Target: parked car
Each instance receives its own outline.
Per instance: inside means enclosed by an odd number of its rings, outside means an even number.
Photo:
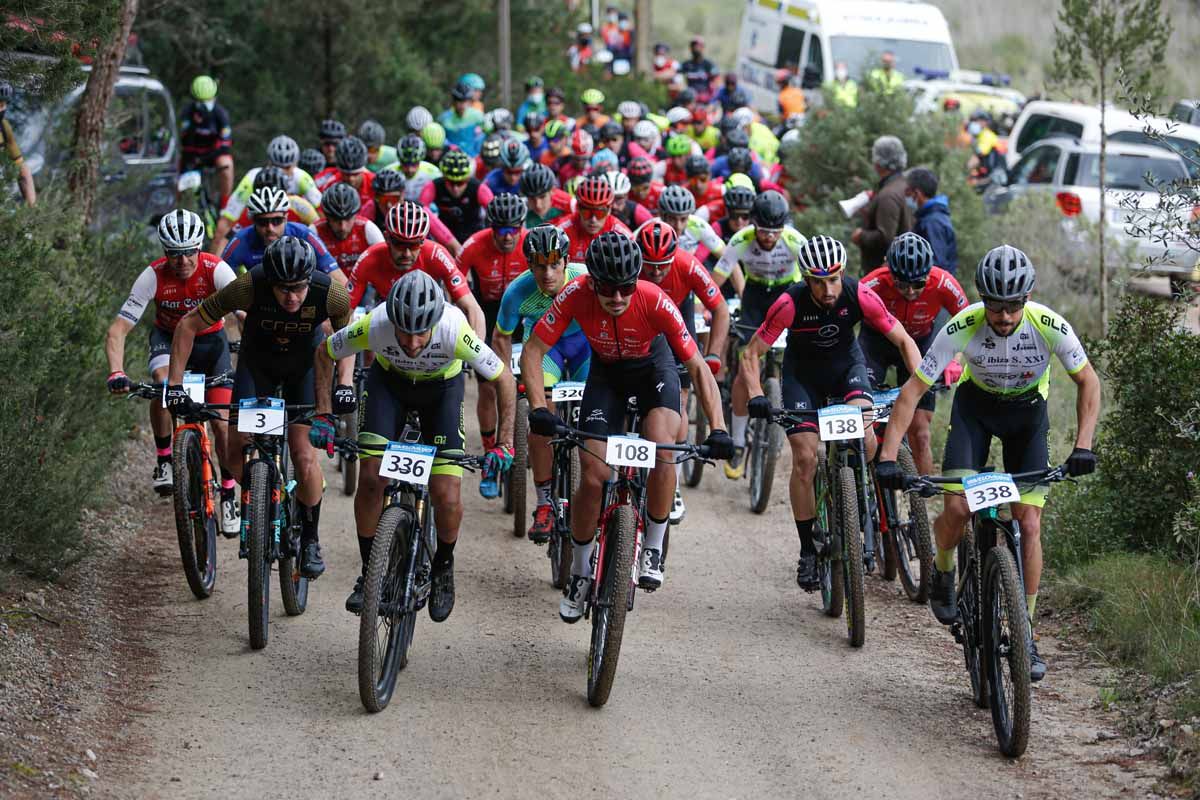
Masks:
[[[1171,119],[1191,125],[1200,125],[1200,100],[1196,99],[1186,99],[1176,102],[1170,113]]]
[[[917,77],[905,81],[905,87],[913,96],[917,113],[929,113],[941,111],[957,111],[966,120],[976,109],[988,112],[996,123],[999,135],[1006,136],[1027,100],[1023,94],[1008,87],[1008,77],[968,70],[946,71],[920,70]]]
[[[1106,158],[1106,209],[1110,233],[1120,247],[1131,246],[1136,255],[1135,267],[1151,262],[1150,274],[1167,275],[1175,285],[1200,279],[1197,254],[1178,237],[1185,233],[1190,220],[1191,206],[1172,210],[1178,232],[1169,247],[1164,246],[1161,237],[1136,236],[1130,231],[1158,216],[1161,196],[1156,186],[1190,181],[1183,158],[1168,150],[1152,146],[1109,143]],[[1032,192],[1052,193],[1059,211],[1067,218],[1081,218],[1097,224],[1100,218],[1099,143],[1082,142],[1074,137],[1057,136],[1033,143],[1006,174],[998,174],[983,195],[984,205],[990,213],[1002,213],[1014,199]],[[1146,181],[1147,174],[1154,176],[1154,184]]]

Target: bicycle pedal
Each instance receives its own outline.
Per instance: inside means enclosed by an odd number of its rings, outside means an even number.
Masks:
[[[240,559],[249,559],[249,549],[244,546],[239,548],[238,557]]]
[[[964,643],[964,632],[963,627],[960,622],[955,622],[950,627],[950,631],[956,642],[960,645]]]

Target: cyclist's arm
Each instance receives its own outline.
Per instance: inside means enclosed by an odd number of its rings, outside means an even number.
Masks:
[[[327,297],[326,306],[329,318],[328,322],[335,331],[344,329],[350,326],[352,307],[348,292],[343,284],[335,282],[331,284]],[[350,385],[353,381],[354,360],[348,357],[344,357],[339,360],[338,367],[338,385]]]
[[[683,362],[691,378],[700,404],[713,430],[728,430],[723,415],[720,393],[715,377],[704,361],[699,352],[695,351],[688,359]]]
[[[749,397],[753,398],[763,394],[759,374],[759,361],[767,352],[774,343],[793,324],[795,313],[794,301],[788,292],[784,292],[774,302],[768,310],[764,320],[741,355],[740,360],[738,379],[744,381],[744,385],[750,390]]]
[[[890,313],[877,293],[863,282],[859,282],[857,292],[857,300],[862,311],[864,323],[883,335],[889,342],[899,350],[906,367],[911,375],[917,371],[921,358],[921,354],[918,347],[899,321]]]
[[[731,242],[729,246],[725,247],[712,271],[712,277],[718,287],[722,285],[726,279],[730,279],[735,271],[740,272],[739,260],[744,250],[741,242],[735,244]],[[735,289],[738,285],[738,279],[733,277]]]
[[[449,229],[440,219],[437,215],[430,214],[430,230],[429,235],[438,243],[446,247],[456,259],[461,255],[462,247]]]
[[[1101,387],[1099,379],[1091,363],[1085,363],[1083,367],[1074,373],[1069,373],[1077,388],[1076,410],[1078,431],[1075,442],[1075,447],[1091,450],[1101,404]]]
[[[365,237],[368,247],[375,244],[382,242],[384,239],[382,232],[373,221],[369,220],[365,222],[364,231]],[[432,231],[432,223],[431,228]]]
[[[366,251],[358,257],[351,270],[351,274],[346,288],[350,296],[350,304],[352,308],[360,305],[367,288],[370,284],[369,270],[365,262],[366,256]]]
[[[747,346],[743,349],[739,358],[739,367],[735,380],[741,382],[746,389],[750,398],[764,395],[759,374],[761,358],[770,350],[771,344],[760,337],[757,331]]]
[[[902,324],[897,321],[893,325],[891,329],[884,333],[885,338],[900,351],[901,356],[910,375],[916,372],[921,361],[921,354],[918,346],[904,328]]]
[[[535,331],[524,344],[520,362],[523,381],[527,387],[535,387],[544,386],[544,375],[542,364],[544,356],[548,353],[552,346],[543,340],[537,332],[542,326],[540,321]],[[543,391],[527,391],[527,397],[531,409],[546,408],[547,404]]]
[[[705,246],[712,253],[719,257],[723,255],[726,249],[726,244],[717,233],[709,221],[705,218],[697,217],[701,224],[689,220],[689,225],[692,226],[699,242]]]
[[[714,354],[718,356],[723,352],[730,325],[730,316],[728,307],[719,290],[700,261],[693,256],[690,266],[689,274],[692,291],[704,307],[711,312],[712,318],[707,345],[707,354]]]
[[[885,461],[896,461],[899,446],[912,421],[918,403],[928,390],[930,385],[919,372],[915,372],[904,384],[893,406],[878,460]]]
[[[110,326],[107,333],[105,347],[110,372],[123,371],[123,357],[125,342],[128,333],[134,328],[146,309],[153,300],[156,290],[157,278],[153,269],[146,267],[136,280],[127,299]]]
[[[311,175],[297,167],[295,167],[298,174],[297,187],[297,194],[301,196],[311,204],[314,209],[318,208],[320,205],[322,193],[317,187],[314,180]]]
[[[31,171],[27,163],[26,164],[22,159],[18,165],[18,182],[21,193],[27,205],[31,207],[35,205],[37,196],[36,189]]]
[[[355,353],[369,349],[369,341],[368,336],[371,323],[371,315],[367,314],[351,325],[339,327],[336,332],[329,336],[315,349],[314,362],[314,399],[317,414],[327,414],[332,412],[332,392],[334,365],[335,360],[340,365],[348,363],[353,370],[353,357]],[[343,383],[349,384],[351,380],[344,380]]]
[[[482,336],[478,336],[470,327],[462,326],[456,344],[456,355],[469,363],[480,378],[496,384],[500,414],[500,421],[498,435],[498,443],[511,448],[513,443],[513,417],[515,413],[515,399],[516,385],[510,370],[506,366],[509,362],[502,360],[498,353],[486,344]]]

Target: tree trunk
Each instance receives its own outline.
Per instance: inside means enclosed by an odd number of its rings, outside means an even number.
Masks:
[[[1102,335],[1106,336],[1108,329],[1108,275],[1105,238],[1107,221],[1106,174],[1106,162],[1107,150],[1106,133],[1107,91],[1106,74],[1107,62],[1103,59],[1099,65],[1099,82],[1101,107],[1100,122],[1099,183],[1100,194],[1099,247],[1100,313]]]
[[[70,191],[82,214],[85,225],[93,221],[106,116],[138,7],[138,0],[121,0],[118,23],[110,41],[103,45],[93,62],[77,115],[73,143],[73,163],[68,182]]]
[[[644,77],[649,78],[653,76],[652,52],[651,44],[652,30],[652,5],[651,0],[635,0],[635,60],[637,72]]]

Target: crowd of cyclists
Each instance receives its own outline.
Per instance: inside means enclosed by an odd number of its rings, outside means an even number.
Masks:
[[[200,78],[192,85],[199,125],[212,132],[207,150],[186,150],[188,162],[222,176],[222,209],[214,230],[183,207],[163,216],[157,228],[164,255],[143,269],[108,333],[109,391],[122,394],[134,387],[123,362],[126,337],[153,303],[148,373],[165,391],[150,413],[157,458],[151,484],[160,495],[172,493],[172,420],[198,408],[184,385],[185,372],[231,378],[207,390],[205,402],[235,406],[214,427],[219,466],[221,532],[239,535],[242,434],[235,428],[238,402],[271,395],[316,411],[287,428],[302,521],[300,572],[313,580],[325,571],[319,528],[324,482],[317,453],[333,451],[340,417],[357,414],[361,472],[353,508],[362,568],[345,606],[351,613],[363,609],[363,581],[388,478],[380,476],[380,457],[415,412],[422,442],[438,448],[428,485],[438,530],[428,613],[443,622],[454,606],[454,551],[462,526],[462,467],[450,458],[474,449],[464,433],[466,382],[473,374],[484,463],[478,491],[493,498],[513,460],[517,395],[527,396],[529,464],[536,494],[527,537],[545,544],[553,522],[550,442],[564,424],[544,391],[561,381],[584,382],[577,426],[591,435],[625,435],[628,406],[636,404],[640,437],[666,446],[689,438],[688,392],[707,422],[706,452],[732,481],[744,478],[748,421],[773,415],[760,380],[759,362],[783,336],[782,409],[804,412],[834,402],[870,409],[892,366],[901,389],[881,443],[867,426],[866,447],[882,486],[901,489],[909,485],[895,458],[906,436],[922,475],[935,471],[930,432],[937,385],[956,386],[941,473],[959,478],[984,469],[993,436],[1002,442],[1004,468],[1012,473],[1049,465],[1047,395],[1052,356],[1078,386],[1076,441],[1067,465],[1074,476],[1095,470],[1092,439],[1099,411],[1099,382],[1073,329],[1056,311],[1034,302],[1036,268],[1019,248],[998,243],[976,265],[974,304],[920,235],[905,232],[889,244],[884,263],[864,265],[864,278],[849,276],[845,244],[821,232],[796,230],[777,140],[749,105],[706,104],[681,92],[665,113],[590,88],[575,99],[531,76],[521,108],[484,110],[482,79],[470,73],[454,83],[443,113],[414,106],[398,136],[375,121],[324,120],[316,130],[272,138],[263,160],[235,181],[227,121],[216,112],[214,81]],[[572,565],[558,609],[564,622],[580,620],[590,587],[602,485],[609,476],[602,443],[591,441],[571,503]],[[817,589],[818,518],[813,484],[822,445],[815,420],[788,427],[790,505],[799,541],[796,582],[806,593]],[[645,590],[664,586],[664,536],[687,514],[677,464],[660,454],[647,479],[646,528],[635,580]],[[953,560],[969,511],[962,497],[950,496],[935,522],[936,564],[929,603],[940,622],[957,617]],[[1038,593],[1043,487],[1023,492],[1012,513],[1023,523],[1026,609],[1032,619]],[[232,361],[226,326],[240,328],[240,351]],[[1031,639],[1032,678],[1041,679],[1046,668]],[[727,409],[718,382],[737,369]],[[579,101],[580,116],[567,115],[567,100]]]

